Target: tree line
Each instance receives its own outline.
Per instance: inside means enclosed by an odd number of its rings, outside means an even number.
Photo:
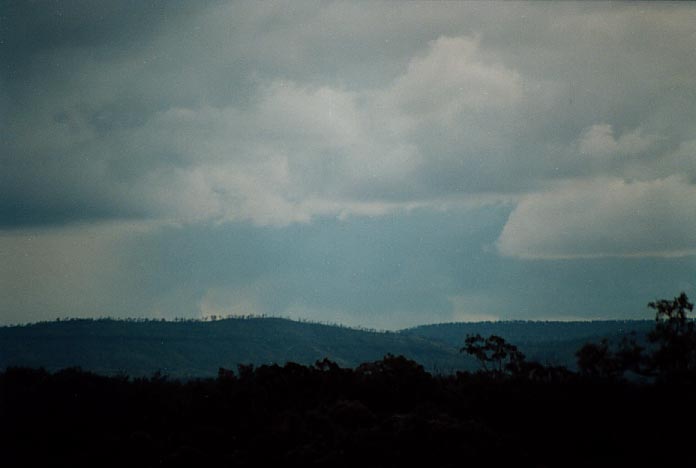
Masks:
[[[694,305],[683,292],[672,299],[662,299],[648,303],[648,307],[655,310],[654,327],[647,335],[645,342],[640,342],[634,331],[615,344],[605,337],[598,343],[587,343],[576,352],[579,373],[584,376],[610,379],[614,380],[629,377],[640,377],[652,380],[668,380],[691,379],[696,375],[696,326],[694,320],[688,314],[693,312]],[[544,368],[538,363],[527,361],[525,355],[514,345],[506,342],[501,336],[493,335],[486,338],[477,333],[466,337],[464,346],[459,350],[476,358],[480,362],[482,372],[495,376],[530,376]],[[569,374],[568,370],[561,368],[547,369],[547,372],[552,370],[557,374]]]

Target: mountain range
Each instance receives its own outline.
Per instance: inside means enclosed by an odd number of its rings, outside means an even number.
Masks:
[[[403,355],[418,362],[432,373],[451,373],[460,370],[474,371],[479,367],[474,359],[459,352],[467,334],[498,335],[518,346],[528,359],[551,365],[562,365],[572,369],[575,365],[575,352],[585,343],[605,338],[616,339],[633,331],[642,336],[651,328],[653,321],[538,322],[531,321],[449,323],[422,326],[396,331],[384,332],[266,317],[246,318],[229,318],[212,321],[175,321],[92,319],[74,319],[17,326],[0,327],[0,370],[12,366],[41,367],[51,371],[69,367],[76,367],[106,375],[148,376],[156,372],[178,378],[210,377],[222,367],[234,370],[240,363],[257,365],[292,362],[308,365],[326,357],[343,367],[354,367],[363,362],[378,360],[387,354]]]

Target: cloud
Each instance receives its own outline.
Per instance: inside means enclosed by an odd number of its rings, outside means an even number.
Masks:
[[[179,163],[175,165],[158,164],[140,183],[150,187],[150,209],[158,215],[185,222],[204,220],[226,221],[245,220],[261,225],[284,225],[296,222],[306,222],[320,215],[344,216],[354,213],[382,213],[408,205],[377,198],[360,199],[355,192],[356,185],[395,184],[413,170],[416,158],[414,150],[390,137],[370,135],[366,110],[357,108],[357,97],[349,92],[327,88],[307,88],[285,81],[271,82],[260,91],[259,102],[245,112],[233,107],[221,108],[210,107],[169,109],[155,115],[135,137],[138,153],[168,153]]]
[[[150,114],[141,122],[122,115],[113,121],[109,110],[89,116],[76,108],[34,117],[43,123],[33,134],[18,131],[17,152],[56,153],[47,164],[37,164],[31,176],[18,161],[11,161],[10,169],[16,172],[13,183],[6,186],[9,201],[21,196],[36,177],[52,181],[33,192],[40,200],[28,198],[5,209],[5,223],[21,223],[30,216],[52,222],[42,211],[53,209],[40,203],[47,198],[73,204],[73,219],[94,219],[92,205],[114,217],[139,217],[186,223],[206,221],[250,221],[258,225],[282,225],[309,221],[318,216],[376,215],[423,205],[442,206],[443,200],[458,196],[465,181],[454,187],[439,184],[437,174],[463,175],[481,162],[479,153],[490,149],[501,136],[480,128],[494,113],[509,112],[520,92],[516,74],[497,63],[488,64],[480,57],[478,40],[470,38],[441,38],[430,43],[425,53],[413,59],[404,74],[381,89],[351,91],[339,87],[303,85],[289,80],[275,80],[259,84],[254,100],[247,105],[171,107]],[[424,135],[435,125],[444,125],[448,119],[450,141],[440,138],[436,148]],[[73,164],[74,172],[60,169]]]
[[[406,72],[396,80],[390,88],[385,91],[384,99],[390,104],[398,108],[398,112],[419,121],[423,120],[442,125],[457,125],[462,115],[482,113],[489,109],[506,111],[522,98],[520,78],[516,72],[499,63],[487,63],[480,52],[480,39],[467,37],[441,37],[431,42],[426,54],[412,58]]]
[[[696,220],[694,208],[696,204],[696,187],[679,177],[673,176],[662,179],[629,182],[619,179],[597,179],[567,183],[545,192],[532,194],[522,199],[511,214],[497,241],[498,250],[502,255],[528,259],[556,259],[653,256],[670,257],[696,254]]]
[[[636,155],[643,153],[651,148],[658,138],[651,135],[643,135],[639,129],[629,132],[623,133],[619,138],[615,138],[612,126],[608,124],[596,124],[586,129],[579,141],[579,150],[581,154],[592,156],[601,157]]]
[[[323,217],[380,216],[421,207],[436,210],[484,199],[526,200],[518,209],[567,180],[580,187],[587,179],[616,178],[658,183],[680,173],[693,182],[693,132],[696,128],[695,65],[691,35],[696,9],[688,5],[561,4],[550,8],[533,4],[405,4],[373,3],[369,9],[341,3],[278,5],[214,2],[194,5],[151,6],[134,2],[126,7],[111,6],[107,16],[86,3],[64,8],[63,15],[30,5],[12,9],[11,45],[0,50],[5,67],[0,72],[3,134],[10,136],[0,142],[0,225],[3,229],[123,220],[156,220],[179,223],[249,222],[259,226],[287,226]]]

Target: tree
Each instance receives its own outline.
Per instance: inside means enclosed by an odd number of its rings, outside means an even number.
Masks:
[[[645,358],[643,354],[644,348],[635,341],[635,331],[629,336],[623,337],[616,350],[613,349],[608,339],[604,338],[598,343],[587,343],[576,352],[577,363],[580,373],[595,377],[613,378],[622,377],[626,371],[632,371],[640,374],[645,372]]]
[[[648,307],[656,310],[654,329],[648,333],[647,340],[651,345],[649,354],[644,353],[645,348],[637,343],[634,337],[624,337],[616,350],[612,350],[607,339],[603,339],[599,344],[587,343],[576,354],[578,366],[581,372],[587,375],[614,378],[622,376],[629,371],[648,376],[659,376],[664,377],[696,372],[696,328],[693,320],[686,315],[693,310],[693,305],[683,291],[680,295],[671,300],[658,300],[649,303]]]
[[[655,327],[648,335],[648,340],[657,346],[649,360],[649,365],[651,369],[660,374],[669,373],[681,373],[696,370],[696,332],[693,319],[687,317],[687,313],[693,311],[693,304],[689,300],[686,294],[683,292],[672,300],[659,300],[649,303],[648,307],[656,310]]]
[[[479,362],[486,373],[502,374],[506,373],[517,373],[523,365],[525,358],[524,354],[520,352],[516,346],[508,343],[501,337],[496,335],[492,335],[485,339],[479,334],[467,335],[465,342],[465,346],[460,349],[460,352],[464,352],[475,357]]]

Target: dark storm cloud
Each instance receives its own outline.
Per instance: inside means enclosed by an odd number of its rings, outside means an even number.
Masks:
[[[191,2],[127,1],[3,1],[0,7],[0,114],[4,137],[0,141],[0,162],[3,166],[0,181],[0,227],[5,228],[45,225],[59,225],[77,222],[143,217],[149,214],[138,203],[129,202],[128,187],[117,188],[118,171],[107,172],[103,166],[106,157],[97,143],[100,134],[120,129],[141,126],[151,111],[139,100],[124,95],[100,105],[89,101],[89,82],[78,83],[85,63],[110,61],[135,52],[164,25],[196,12]],[[195,8],[204,8],[202,2]]]
[[[3,60],[3,69],[10,73],[22,72],[16,65],[30,63],[33,56],[52,50],[58,50],[65,47],[91,47],[136,48],[159,30],[163,23],[179,21],[182,17],[194,14],[214,2],[209,1],[193,2],[182,1],[124,0],[116,2],[105,0],[32,0],[28,1],[4,0],[0,4],[0,29],[5,47],[1,49],[0,56]]]

